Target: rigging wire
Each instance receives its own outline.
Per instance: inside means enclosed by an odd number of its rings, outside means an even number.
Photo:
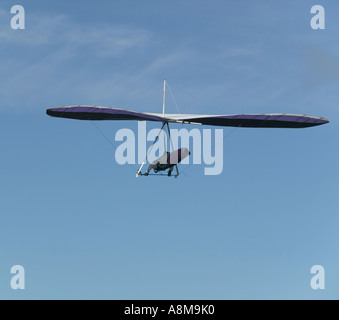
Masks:
[[[167,86],[169,89],[170,94],[173,100],[179,114],[181,114],[180,110],[173,95],[170,87],[167,81]]]
[[[233,128],[230,132],[229,132],[225,135],[224,140],[230,136],[234,133],[240,128],[238,127]],[[193,163],[189,163],[185,169],[180,172],[186,176],[186,174],[184,173],[186,173],[188,169],[190,169],[193,165]]]
[[[113,148],[116,152],[117,149],[115,145],[113,143],[104,133],[96,124],[94,121],[91,121],[92,124],[104,138]],[[128,167],[132,170],[133,170],[133,173],[135,173],[134,169],[132,169],[131,164],[129,164]]]
[[[123,99],[124,100],[120,100],[113,105],[108,106],[110,107],[113,107],[120,104],[121,103],[139,95],[145,92],[154,88],[159,85],[159,81],[158,83],[141,90],[134,93],[128,97]],[[104,133],[95,122],[91,121],[92,124],[97,130],[104,138],[114,149],[115,151],[117,150],[116,146],[113,143]],[[149,153],[152,149],[154,145],[158,138],[157,136],[156,138],[152,145],[150,150],[148,150],[145,161],[147,161],[148,155]],[[135,170],[129,165],[133,171],[135,174]],[[159,133],[160,134],[162,129],[161,129]]]
[[[209,105],[209,103],[202,99],[189,92],[184,89],[180,88],[177,86],[173,84],[172,84],[173,86],[187,95],[188,95],[201,102],[202,103],[207,104],[205,105]]]
[[[114,106],[113,104],[108,107],[113,107],[122,103],[123,102],[128,101],[128,100],[137,96],[141,94],[158,86],[159,86],[160,83],[158,81],[157,83],[153,85],[141,90],[136,92],[125,98],[114,103]]]

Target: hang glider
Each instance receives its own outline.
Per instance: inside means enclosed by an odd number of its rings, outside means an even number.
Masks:
[[[300,115],[283,113],[279,114],[249,114],[227,115],[204,115],[182,114],[165,114],[165,103],[166,81],[164,81],[163,114],[139,112],[116,108],[80,105],[74,106],[66,106],[47,109],[46,113],[50,116],[55,117],[71,119],[96,121],[99,120],[126,120],[149,121],[162,122],[161,131],[166,125],[171,144],[173,150],[173,144],[169,127],[169,123],[195,124],[215,126],[255,128],[303,128],[321,125],[330,122],[325,118],[306,115]],[[155,175],[160,175],[157,172],[168,170],[167,176],[174,176],[176,179],[179,175],[179,171],[177,165],[186,157],[190,155],[189,149],[183,148],[167,153],[165,145],[165,153],[151,164],[145,173],[142,173],[142,167],[146,164],[147,156],[137,172],[136,177],[143,176],[154,175],[149,172],[154,169]],[[152,148],[158,139],[159,134],[151,147]],[[172,175],[175,166],[176,174]]]
[[[164,114],[137,112],[123,109],[94,106],[77,105],[79,106],[67,106],[48,109],[47,112],[48,116],[63,118],[82,120],[125,120],[152,121],[160,122],[194,124],[231,127],[267,128],[303,128],[321,125],[330,122],[325,118],[306,115],[286,114],[287,113],[275,114],[249,114],[227,115],[218,115]]]

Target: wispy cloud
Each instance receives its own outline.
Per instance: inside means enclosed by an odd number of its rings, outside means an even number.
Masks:
[[[91,84],[105,82],[102,88],[108,88],[116,79],[118,72],[116,67],[110,73],[115,72],[115,76],[107,76],[100,74],[100,70],[108,71],[104,64],[119,66],[119,59],[128,54],[134,55],[148,46],[152,34],[147,30],[131,27],[127,25],[101,25],[89,26],[73,22],[68,16],[62,15],[55,16],[31,14],[25,30],[12,30],[9,25],[11,15],[0,9],[0,41],[3,49],[0,53],[0,58],[2,62],[2,71],[0,77],[0,111],[25,107],[26,110],[42,103],[42,101],[62,99],[62,97],[68,98],[75,92],[85,97],[90,94]],[[105,89],[104,93],[108,96],[109,90]]]
[[[79,25],[74,22],[66,15],[51,16],[45,15],[37,15],[31,14],[29,25],[26,21],[26,29],[23,31],[14,31],[9,26],[9,19],[8,15],[4,10],[0,10],[0,18],[7,21],[8,25],[2,27],[0,33],[0,40],[3,45],[15,45],[19,47],[35,47],[52,45],[54,46],[59,45],[67,46],[73,50],[85,50],[98,56],[115,56],[123,53],[128,49],[141,47],[146,44],[150,37],[150,33],[146,30],[123,26],[102,25],[88,26]]]
[[[182,103],[182,112],[206,112],[206,108],[215,108],[215,112],[226,113],[225,106],[235,105],[234,100],[246,99],[243,93],[244,79],[251,84],[253,72],[251,61],[261,55],[260,45],[217,42],[210,46],[201,45],[202,39],[175,38],[146,29],[124,25],[97,24],[91,25],[76,22],[66,15],[31,15],[25,31],[15,31],[10,29],[9,25],[0,29],[0,42],[9,52],[0,54],[4,65],[0,79],[0,111],[22,108],[28,109],[66,104],[86,103],[113,106],[118,101],[130,96],[134,88],[138,91],[160,81],[169,75],[194,95],[210,103],[200,102],[199,106],[196,101],[184,95],[178,97],[178,103]],[[152,111],[157,111],[159,96],[133,101],[131,106],[120,106]],[[10,14],[0,11],[0,16],[8,21]],[[257,89],[253,95],[257,98]]]

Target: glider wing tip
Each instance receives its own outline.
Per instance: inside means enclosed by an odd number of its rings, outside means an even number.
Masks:
[[[51,108],[47,109],[46,110],[46,115],[53,117],[55,117],[55,111]]]
[[[321,125],[324,124],[328,124],[330,121],[326,118],[321,118],[322,122],[320,123]]]

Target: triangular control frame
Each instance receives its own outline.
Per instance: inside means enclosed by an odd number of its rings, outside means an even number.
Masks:
[[[151,150],[156,142],[158,141],[159,137],[165,126],[166,126],[168,134],[170,141],[170,147],[174,152],[173,142],[171,136],[170,130],[169,123],[164,121],[160,130],[154,141],[147,154],[145,159],[138,170],[136,175],[137,179],[139,176],[165,176],[177,178],[179,175],[179,171],[177,163],[175,166],[176,172],[174,175],[170,174],[152,173],[153,174],[147,173],[149,174],[143,173],[142,174],[142,169],[145,164],[146,164],[148,155]],[[167,151],[167,147],[165,143],[165,154]],[[171,168],[168,169],[171,170]]]

